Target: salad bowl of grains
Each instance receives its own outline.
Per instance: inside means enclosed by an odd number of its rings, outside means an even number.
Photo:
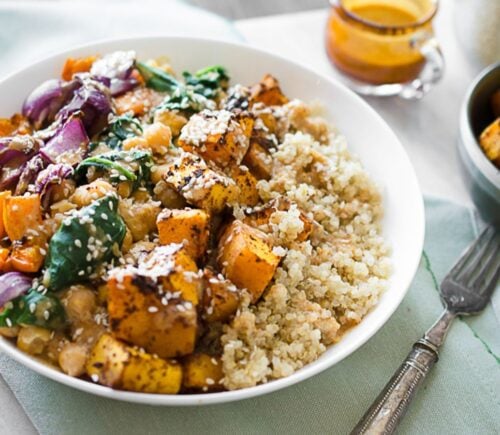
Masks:
[[[1,82],[0,123],[0,350],[44,376],[78,389],[109,398],[160,405],[194,405],[226,402],[260,395],[289,386],[331,367],[361,346],[387,321],[403,299],[418,266],[424,238],[423,202],[414,171],[398,139],[380,117],[356,95],[334,81],[283,58],[242,45],[190,38],[160,37],[104,41],[60,53],[13,74]]]

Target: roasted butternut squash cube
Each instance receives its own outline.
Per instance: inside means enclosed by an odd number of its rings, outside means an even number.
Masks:
[[[243,165],[247,166],[252,174],[259,179],[270,179],[272,172],[273,163],[271,155],[260,145],[256,142],[252,141],[246,154],[242,162]]]
[[[84,72],[89,72],[93,64],[97,60],[97,56],[87,56],[89,57],[75,58],[67,58],[63,67],[62,71],[61,76],[64,80],[68,81],[72,79],[74,74]]]
[[[485,129],[482,133],[480,137],[480,144],[484,151],[487,157],[500,169],[500,117],[499,117]]]
[[[130,357],[123,371],[121,387],[126,390],[139,392],[161,394],[174,394],[178,393],[181,387],[183,375],[182,367],[179,363],[165,360],[149,354],[133,349],[130,352]]]
[[[201,258],[205,253],[207,248],[209,236],[209,214],[202,210],[185,208],[187,209],[177,210],[165,209],[158,215],[157,224],[160,243],[166,245],[173,243],[183,243],[188,253],[195,259]]]
[[[253,227],[259,228],[259,227],[270,224],[271,216],[278,211],[289,211],[291,207],[298,207],[290,200],[284,197],[280,197],[259,208],[255,209],[244,218],[243,222]],[[301,242],[307,240],[311,234],[313,225],[311,220],[301,211],[299,209],[299,217],[303,224],[303,229],[297,236],[296,240]]]
[[[226,110],[213,111],[205,110],[197,114],[193,115],[182,129],[181,134],[178,141],[178,145],[187,152],[191,152],[201,156],[204,160],[212,162],[221,167],[225,167],[234,164],[239,165],[246,153],[249,146],[249,139],[251,135],[254,121],[252,117],[246,113],[235,114]]]
[[[239,204],[249,206],[254,206],[258,203],[260,198],[257,188],[257,180],[252,174],[246,166],[236,166],[231,169],[230,174],[237,186],[239,191],[238,200]]]
[[[3,222],[6,234],[11,241],[21,240],[23,237],[27,236],[29,231],[38,232],[42,221],[42,213],[40,197],[38,194],[23,196],[9,196],[5,197],[3,205]]]
[[[11,196],[11,192],[9,191],[2,191],[4,192],[0,192],[0,238],[3,238],[5,235],[5,229],[3,217],[5,205],[5,199]]]
[[[197,353],[187,357],[183,362],[184,371],[183,388],[189,391],[193,390],[206,392],[211,391],[219,391],[223,388],[221,381],[223,378],[222,362],[219,357],[215,357],[202,353]]]
[[[223,272],[223,274],[239,288],[248,290],[252,297],[252,301],[256,302],[260,297],[271,280],[280,261],[280,257],[274,253],[267,241],[264,233],[240,221],[234,220],[225,230],[219,242],[219,252],[218,263]]]
[[[200,298],[201,287],[196,265],[193,260],[180,245],[172,244],[155,248],[138,267],[130,266],[113,270],[107,282],[108,290],[108,310],[111,328],[115,336],[129,343],[142,347],[147,351],[164,358],[182,356],[193,352],[197,334],[197,315],[196,306]]]
[[[203,306],[204,312],[203,316],[208,322],[223,321],[227,321],[237,310],[239,305],[240,295],[238,288],[230,281],[226,279],[220,274],[216,274],[210,269],[205,269],[203,277],[205,289],[203,296]]]
[[[31,273],[37,273],[41,268],[45,258],[39,246],[14,246],[10,255],[7,261],[10,268],[20,272]]]
[[[182,381],[182,366],[175,362],[162,359],[132,347],[127,346],[109,334],[103,334],[94,346],[86,365],[86,371],[93,381],[108,386],[131,391],[162,394],[176,394],[180,389]]]
[[[86,365],[86,371],[93,381],[105,386],[116,387],[120,385],[124,368],[126,363],[130,359],[130,354],[127,346],[114,338],[109,334],[103,334],[97,341],[92,349]]]
[[[166,173],[164,179],[166,183],[174,188],[189,203],[210,212],[220,212],[225,208],[226,204],[235,202],[238,198],[239,189],[231,178],[219,172],[208,167],[206,163],[198,156],[188,153],[183,153],[175,163],[170,168]]]
[[[150,88],[142,87],[136,87],[136,88],[128,92],[113,99],[117,114],[120,115],[128,113],[132,113],[137,116],[141,116],[147,113],[151,109],[159,105],[164,97],[163,94],[156,92]]]
[[[251,88],[251,95],[250,100],[251,104],[256,102],[260,102],[268,106],[278,105],[282,105],[288,103],[288,99],[282,92],[277,79],[270,74],[266,74],[259,83],[258,83]]]

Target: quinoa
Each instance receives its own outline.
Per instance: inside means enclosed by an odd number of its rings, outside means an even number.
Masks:
[[[287,376],[316,359],[332,344],[338,341],[347,329],[359,323],[374,306],[387,287],[387,280],[391,272],[389,257],[390,251],[381,234],[382,198],[376,186],[358,160],[349,153],[343,136],[329,127],[328,139],[323,145],[306,132],[286,133],[272,155],[274,167],[270,181],[261,180],[258,185],[260,198],[265,202],[283,196],[297,204],[286,211],[276,211],[271,217],[270,223],[263,228],[283,256],[272,282],[257,305],[251,305],[249,296],[243,297],[237,314],[231,323],[225,327],[222,338],[223,354],[224,386],[231,390],[248,387]],[[309,240],[299,242],[296,237],[304,228],[298,208],[314,221],[313,231]],[[318,120],[323,126],[313,125],[314,131],[323,130],[324,120]],[[298,102],[293,102],[295,111]]]

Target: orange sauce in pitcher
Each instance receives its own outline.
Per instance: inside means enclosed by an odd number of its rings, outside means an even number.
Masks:
[[[413,3],[405,0],[394,1],[382,0],[358,0],[348,1],[344,0],[341,6],[334,6],[331,11],[327,26],[327,37],[326,44],[328,55],[337,68],[348,75],[368,83],[376,84],[399,83],[407,82],[417,78],[425,64],[425,60],[417,48],[413,47],[410,42],[413,34],[422,29],[432,31],[430,23],[418,24],[421,15]]]

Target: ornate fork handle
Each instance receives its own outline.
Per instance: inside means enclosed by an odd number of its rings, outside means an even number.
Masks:
[[[439,319],[427,332],[422,339],[416,342],[409,354],[371,406],[353,430],[350,435],[367,434],[390,434],[394,433],[409,406],[419,387],[423,382],[430,370],[438,360],[438,348],[443,342],[451,322],[455,315],[445,310]]]

